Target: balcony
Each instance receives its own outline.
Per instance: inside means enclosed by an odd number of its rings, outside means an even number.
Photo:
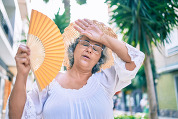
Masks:
[[[15,62],[14,57],[15,55],[13,47],[14,43],[14,25],[15,21],[14,23],[16,17],[14,16],[16,16],[15,12],[16,10],[14,2],[14,0],[0,0],[0,57],[4,63],[8,66],[15,66]]]
[[[8,26],[6,21],[5,20],[3,15],[1,11],[0,12],[0,25],[3,30],[3,31],[6,36],[11,47],[13,47],[13,38],[11,33],[10,32],[10,28]]]

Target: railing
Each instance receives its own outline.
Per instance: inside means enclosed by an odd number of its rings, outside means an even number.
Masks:
[[[11,34],[10,35],[10,31],[6,22],[1,11],[0,12],[0,25],[2,28],[7,38],[9,43],[10,43],[11,47],[13,46],[13,38]]]

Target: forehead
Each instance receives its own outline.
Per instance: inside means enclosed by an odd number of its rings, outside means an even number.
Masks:
[[[88,41],[93,45],[98,45],[102,47],[102,44],[95,41],[89,39],[88,37],[84,36],[80,39],[83,40],[87,40]]]

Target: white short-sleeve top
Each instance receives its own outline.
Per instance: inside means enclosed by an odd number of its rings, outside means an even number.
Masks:
[[[125,62],[120,59],[114,52],[113,54],[115,65],[108,69],[102,70],[98,73],[93,74],[88,80],[86,85],[79,89],[66,89],[62,87],[55,79],[43,90],[40,93],[37,86],[35,82],[33,88],[27,95],[26,103],[24,107],[24,110],[22,115],[22,119],[42,119],[40,118],[47,119],[113,119],[113,102],[112,98],[115,93],[125,87],[131,83],[131,79],[133,79],[138,71],[143,62],[145,56],[142,52],[135,48],[127,44],[125,45],[128,49],[128,53],[130,56],[132,61],[134,61],[137,67],[132,71],[126,70],[125,66]]]

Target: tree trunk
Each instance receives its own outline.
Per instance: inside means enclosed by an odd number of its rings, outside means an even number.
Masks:
[[[70,21],[70,0],[63,0],[65,11],[66,15],[69,19],[69,23]]]
[[[144,63],[146,77],[147,83],[148,97],[149,101],[149,105],[150,119],[158,119],[157,110],[157,104],[156,99],[154,86],[153,79],[152,69],[151,68],[150,57],[146,52],[146,57]]]
[[[129,94],[129,109],[131,116],[132,114],[132,105],[131,94]]]

